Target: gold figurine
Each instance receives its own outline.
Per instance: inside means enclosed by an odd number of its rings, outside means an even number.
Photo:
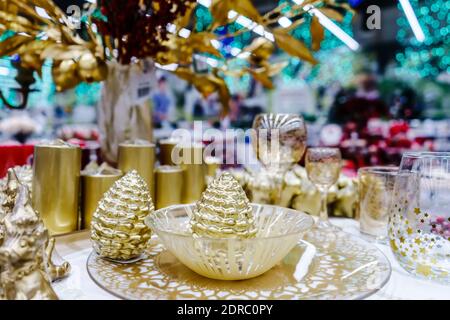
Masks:
[[[32,207],[29,192],[26,186],[22,185],[16,180],[10,180],[8,185],[14,189],[6,190],[12,192],[18,187],[18,198],[12,211],[6,214],[3,220],[4,230],[4,240],[0,249],[0,260],[1,264],[0,273],[0,295],[1,299],[15,300],[30,300],[34,299],[43,300],[56,300],[58,298],[51,285],[51,280],[42,267],[44,263],[44,258],[43,249],[49,239],[48,232],[38,214]]]
[[[17,201],[20,186],[25,186],[29,193],[29,186],[31,186],[32,176],[32,169],[28,165],[23,167],[17,167],[9,169],[6,177],[0,185],[0,235],[0,247],[2,244],[4,239],[6,239],[6,231],[5,220],[8,215],[12,213]],[[50,238],[45,243],[45,257],[42,257],[42,262],[41,269],[49,273],[52,281],[55,281],[65,277],[70,273],[70,265],[68,262],[64,262],[60,265],[56,265],[52,260],[55,241],[54,238]],[[41,219],[40,221],[46,230],[47,230]],[[39,218],[40,219],[39,213],[35,211]]]
[[[245,191],[252,203],[269,204],[274,204],[278,206],[286,207],[305,212],[312,215],[318,215],[320,210],[320,194],[314,187],[307,177],[306,170],[299,165],[295,165],[289,170],[285,174],[282,184],[281,196],[277,198],[274,194],[274,185],[273,180],[262,172],[257,173],[244,170],[228,169],[227,171],[238,181]],[[355,218],[358,196],[357,185],[356,187],[357,179],[349,178],[341,174],[338,181],[330,190],[328,197],[328,203],[334,216],[343,216],[349,218]]]
[[[201,200],[197,202],[191,221],[191,226],[194,236],[220,238],[251,238],[256,236],[257,229],[255,228],[251,205],[238,181],[230,174],[225,172],[211,183],[202,195]]]
[[[93,215],[91,227],[91,237],[94,249],[101,257],[119,261],[129,261],[140,257],[147,247],[151,234],[151,230],[145,225],[144,220],[146,216],[154,211],[154,207],[148,186],[143,178],[138,174],[136,170],[132,170],[119,180],[105,193]]]

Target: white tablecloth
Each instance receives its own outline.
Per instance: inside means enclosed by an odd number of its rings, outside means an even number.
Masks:
[[[108,300],[117,298],[99,287],[93,282],[88,274],[86,267],[86,261],[92,249],[86,233],[79,233],[57,239],[57,250],[63,259],[69,261],[72,267],[72,271],[69,277],[54,284],[55,290],[61,299],[88,299],[97,300],[106,299]],[[379,291],[366,299],[370,300],[399,299],[450,299],[450,287],[433,282],[418,279],[404,271],[396,261],[390,249],[387,245],[377,243],[376,245],[388,258],[392,265],[392,274],[390,279],[386,285]],[[346,231],[353,234],[359,235],[359,224],[357,221],[348,219],[332,219],[333,223],[341,227]]]

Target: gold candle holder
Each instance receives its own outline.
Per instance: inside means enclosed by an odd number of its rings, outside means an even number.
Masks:
[[[130,142],[126,142],[119,145],[118,160],[118,168],[125,174],[132,170],[136,170],[140,176],[144,179],[148,186],[152,199],[154,199],[154,188],[155,190],[154,181],[155,150],[155,146],[154,144],[144,140],[138,140]]]
[[[170,205],[181,204],[184,185],[183,180],[183,169],[178,166],[160,166],[155,170],[156,186],[156,208],[158,209],[170,206]]]
[[[173,139],[165,139],[159,141],[159,161],[162,166],[164,165],[168,165],[172,166],[176,164],[172,161],[172,152],[177,144],[177,140]]]
[[[192,203],[198,201],[206,187],[206,169],[203,160],[203,153],[204,149],[202,144],[193,144],[188,146],[175,147],[181,149],[181,167],[184,171],[184,185],[182,197],[182,202],[185,204]]]
[[[78,216],[79,186],[81,163],[81,148],[58,140],[50,142],[36,145],[34,151],[33,180],[33,206],[41,215],[43,220],[51,235],[62,234],[76,231],[78,226]]]
[[[104,163],[98,169],[92,170],[84,170],[81,175],[82,179],[82,194],[81,217],[81,225],[80,229],[89,229],[91,224],[93,214],[97,207],[105,192],[109,190],[110,188],[122,175],[121,171],[113,168]]]

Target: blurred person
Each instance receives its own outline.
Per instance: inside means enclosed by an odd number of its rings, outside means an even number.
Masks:
[[[184,112],[184,117],[187,121],[191,121],[193,117],[194,106],[200,98],[201,96],[199,92],[194,88],[192,84],[188,83],[186,84],[185,91]]]
[[[168,91],[167,84],[167,80],[165,76],[159,77],[157,91],[153,94],[152,98],[153,102],[153,121],[156,126],[160,126],[164,123],[166,123],[169,121],[170,111],[171,106],[172,108],[173,102]]]
[[[229,118],[231,122],[233,122],[238,121],[240,113],[241,104],[241,100],[242,100],[240,96],[236,94],[235,94],[231,96],[231,97],[229,105],[230,110],[229,111]]]

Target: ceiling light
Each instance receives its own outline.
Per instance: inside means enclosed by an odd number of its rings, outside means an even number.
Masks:
[[[422,29],[416,16],[409,0],[399,0],[400,3],[406,16],[409,23],[416,38],[419,42],[423,42],[425,39],[425,35]]]
[[[309,13],[316,16],[318,19],[319,23],[323,25],[327,29],[338,38],[351,49],[355,51],[359,49],[360,46],[358,42],[357,42],[336,24],[319,10],[311,5],[307,5],[303,8],[306,10],[309,10]]]

